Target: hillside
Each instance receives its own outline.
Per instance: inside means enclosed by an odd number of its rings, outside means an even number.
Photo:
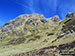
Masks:
[[[70,17],[68,17],[67,18],[68,14],[65,19],[61,21],[57,15],[50,18],[46,18],[42,15],[40,13],[40,15],[36,13],[32,14],[29,14],[31,15],[25,14],[26,15],[21,15],[15,18],[15,19],[8,22],[1,27],[0,28],[0,56],[60,56],[59,52],[62,51],[75,51],[75,33],[74,31],[75,27],[74,29],[75,23],[74,25],[75,19],[73,18],[75,18],[73,13],[69,14]],[[67,26],[67,25],[68,23],[71,23],[70,24],[70,26]],[[67,21],[70,19],[71,19],[71,21]],[[64,22],[68,22],[67,24]],[[73,26],[72,27],[72,28],[69,27]],[[64,26],[66,27],[63,27]],[[63,29],[65,30],[62,30]]]

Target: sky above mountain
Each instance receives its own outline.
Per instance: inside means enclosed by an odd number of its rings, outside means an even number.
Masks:
[[[75,0],[0,0],[0,26],[1,26],[7,22],[13,19],[22,14],[28,14],[37,13],[42,14],[47,18],[51,17],[55,15],[59,15],[60,19],[64,19],[67,13],[70,12],[75,12]]]

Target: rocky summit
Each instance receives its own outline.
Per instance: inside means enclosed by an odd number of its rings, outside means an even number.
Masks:
[[[58,15],[57,15],[50,18],[46,18],[41,14],[33,13],[35,14],[27,14],[21,15],[15,18],[15,19],[8,22],[1,27],[0,28],[0,56],[74,56],[75,54],[75,13],[68,13],[64,19],[62,20],[61,21]]]

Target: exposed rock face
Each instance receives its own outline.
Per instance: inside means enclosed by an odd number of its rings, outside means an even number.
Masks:
[[[36,26],[37,25],[41,25],[42,23],[46,23],[47,22],[46,18],[42,15],[40,15],[35,13],[31,15],[21,15],[17,17],[15,18],[17,19],[12,20],[7,23],[3,25],[2,30],[2,32],[7,32],[5,31],[11,30],[21,25],[32,25]]]
[[[65,16],[68,18],[74,17],[72,18],[75,19],[75,13],[69,13]]]
[[[65,29],[63,31],[65,32],[69,30],[69,31],[73,30],[75,33],[75,13],[68,13],[66,17],[66,19],[62,28]]]
[[[57,15],[53,17],[52,18],[52,19],[54,22],[58,22],[60,20],[58,15]]]

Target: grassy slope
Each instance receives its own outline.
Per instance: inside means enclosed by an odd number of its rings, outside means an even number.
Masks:
[[[12,45],[7,46],[4,49],[3,46],[0,48],[0,55],[6,56],[5,55],[8,56],[8,55],[16,54],[16,53],[27,52],[27,51],[30,51],[35,49],[39,49],[45,47],[47,43],[45,43],[43,42],[44,40],[49,38],[49,40],[48,40],[49,43],[50,41],[54,40],[54,36],[52,37],[52,36],[47,36],[46,32],[52,32],[51,28],[47,30],[40,31],[40,33],[33,34],[34,35],[27,38],[25,42],[18,45],[14,45],[12,46]],[[11,39],[14,39],[15,37],[12,37],[11,38],[9,37],[1,42],[0,42],[1,44],[0,45],[6,44],[8,42],[7,40],[9,40],[10,39],[11,40]],[[27,40],[31,39],[31,38],[34,38],[34,36],[38,36],[39,35],[41,38],[36,40],[36,41],[30,41],[30,42],[27,42]],[[40,29],[40,27],[37,28]],[[45,27],[44,25],[43,27]],[[28,28],[29,28],[29,27]],[[41,28],[42,28],[42,27]],[[17,37],[16,37],[17,38]],[[26,38],[26,37],[25,38]]]
[[[59,29],[61,29],[61,25],[60,27],[59,25],[49,20],[47,21],[50,21],[48,24],[42,24],[42,27],[41,25],[37,26],[37,30],[38,28],[40,32],[38,33],[33,33],[33,35],[30,35],[31,33],[27,31],[29,30],[32,29],[30,30],[35,29],[35,27],[31,25],[30,26],[22,26],[24,25],[17,27],[18,32],[19,30],[27,34],[27,36],[22,35],[24,36],[21,35],[17,36],[13,36],[11,35],[7,38],[2,40],[1,42],[0,40],[0,56],[12,56],[12,55],[21,53],[31,51],[37,49],[38,50],[45,47],[52,46],[57,46],[61,44],[69,43],[73,41],[75,41],[75,40],[74,36],[75,38],[75,33],[71,34],[69,34],[59,39],[58,40],[57,38],[57,36],[60,32],[59,33]],[[17,39],[20,37],[21,37],[21,36],[25,38],[26,39],[23,43],[14,45],[10,44],[11,45],[5,45],[10,41],[8,40]],[[35,41],[31,40],[33,41],[27,41],[33,38],[34,40],[35,37],[36,36],[40,36],[41,38],[40,39],[36,39]],[[49,34],[45,34],[48,32],[49,33],[54,33],[54,35],[46,36]],[[26,31],[23,31],[22,28],[23,28],[26,27],[28,30]],[[54,43],[51,42],[54,40],[57,39]],[[45,28],[48,26],[48,29]],[[75,49],[70,49],[73,50]]]

